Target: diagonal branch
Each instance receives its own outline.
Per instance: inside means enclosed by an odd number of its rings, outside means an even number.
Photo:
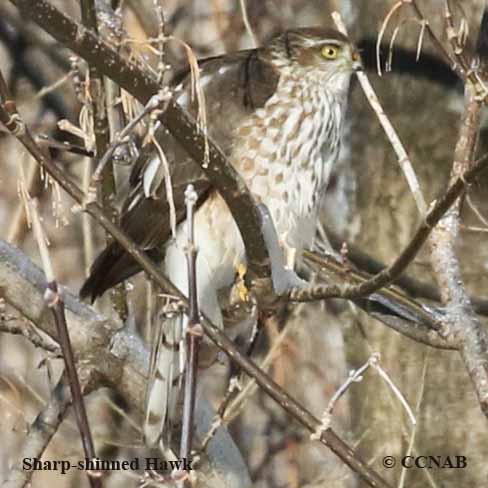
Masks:
[[[344,245],[347,249],[347,259],[358,269],[368,274],[376,274],[386,268],[384,264],[366,253],[353,243],[345,240],[331,229],[324,225],[325,231],[328,239],[334,249],[338,250]],[[419,280],[409,275],[402,274],[393,284],[399,287],[412,297],[417,298],[423,298],[437,302],[441,302],[440,293],[436,287],[427,283]],[[470,296],[470,299],[477,314],[487,316],[488,314],[488,300],[477,296]],[[339,272],[343,277],[346,273],[349,266],[345,264],[340,264],[341,268]],[[309,254],[319,257],[321,256],[317,252],[307,251],[305,254],[306,259]],[[327,268],[327,263],[322,264]]]
[[[355,299],[351,301],[364,310],[377,318],[389,327],[416,341],[436,348],[457,350],[458,346],[453,337],[449,341],[442,337],[440,333],[443,329],[444,316],[409,297],[397,289],[392,287],[380,289],[368,300]],[[306,251],[304,255],[306,261],[310,264],[312,268],[329,280],[333,275],[333,280],[341,282],[347,280],[348,286],[357,286],[367,281],[367,277],[362,273],[345,266],[332,257]],[[389,313],[382,313],[382,304],[386,307]],[[391,311],[397,312],[397,315],[392,315]],[[375,304],[379,305],[375,310]]]
[[[427,206],[417,177],[407,152],[391,122],[384,111],[378,98],[365,72],[358,72],[357,76],[362,89],[370,105],[374,111],[381,125],[397,156],[398,162],[413,196],[420,214],[422,217],[426,214]],[[332,15],[337,28],[348,37],[348,32],[339,12],[333,12]],[[377,49],[379,54],[379,47],[381,43],[381,31],[378,37]],[[401,7],[402,3],[400,0],[396,5]],[[391,12],[396,8],[394,7]]]

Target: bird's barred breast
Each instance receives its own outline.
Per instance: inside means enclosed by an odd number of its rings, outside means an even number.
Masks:
[[[262,109],[258,110],[243,123],[236,131],[236,148],[231,155],[232,162],[246,181],[252,193],[269,208],[279,235],[289,246],[300,249],[311,244],[313,238],[320,197],[324,191],[328,181],[331,168],[337,158],[342,111],[341,105],[319,85],[311,85],[292,80],[281,82],[276,93],[271,97]]]

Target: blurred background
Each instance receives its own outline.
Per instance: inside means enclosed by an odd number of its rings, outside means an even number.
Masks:
[[[469,461],[466,469],[412,469],[405,473],[404,487],[485,487],[488,474],[488,428],[467,373],[457,353],[430,348],[400,335],[345,301],[330,300],[325,303],[291,306],[283,320],[269,321],[255,353],[260,362],[286,327],[269,372],[275,380],[319,418],[338,387],[375,352],[380,354],[380,364],[404,396],[416,416],[417,426],[412,425],[397,397],[373,369],[338,402],[331,425],[375,469],[397,487],[402,467],[385,470],[380,462],[385,455],[404,456],[413,437],[413,455],[464,455]],[[252,47],[254,41],[245,25],[242,7],[247,11],[247,22],[259,44],[282,30],[295,26],[332,25],[331,11],[341,11],[353,41],[359,44],[367,70],[387,113],[409,153],[427,203],[433,200],[447,188],[463,105],[463,87],[425,37],[419,63],[414,62],[420,30],[407,5],[389,22],[384,39],[388,44],[397,26],[391,70],[378,77],[375,64],[375,44],[379,30],[394,0],[166,0],[161,3],[165,19],[164,32],[187,43],[199,58]],[[343,150],[325,199],[321,222],[342,240],[384,264],[389,264],[409,241],[421,220],[393,151],[356,81],[353,85]],[[93,140],[78,137],[89,122],[84,63],[33,24],[20,17],[11,2],[0,2],[0,68],[26,122],[34,133],[93,149]],[[13,136],[0,129],[0,238],[18,247],[40,265],[38,249],[29,225],[20,191],[20,181],[32,197],[37,197],[57,280],[76,294],[96,253],[103,247],[105,235],[56,185],[50,184]],[[262,392],[257,390],[228,428],[247,468],[254,488],[347,487],[363,486],[350,469],[294,422]],[[32,421],[46,402],[62,366],[60,359],[46,359],[46,352],[36,348],[23,337],[2,333],[0,337],[0,435],[0,477],[5,479]],[[97,2],[101,34],[136,61],[156,70],[158,59],[147,40],[160,32],[153,0],[128,0],[119,2]],[[462,228],[457,250],[468,291],[473,296],[488,299],[488,177],[486,173],[471,189],[462,206]],[[98,390],[86,399],[97,450],[101,458],[133,457],[144,452],[139,413],[131,411],[112,391]],[[45,459],[83,459],[77,427],[70,412],[44,454]],[[214,405],[218,405],[227,387],[230,367],[224,358],[203,374],[205,388]],[[480,0],[454,1],[457,22],[464,18],[469,29],[467,51],[474,47],[484,2]],[[54,149],[53,155],[68,175],[82,186],[93,168],[90,158]],[[31,486],[88,487],[85,473],[36,472]],[[145,284],[142,275],[130,281],[129,309],[137,330],[144,336]],[[417,2],[442,41],[447,45],[441,1],[424,0]],[[406,271],[425,283],[434,285],[428,253],[424,249]],[[165,61],[174,73],[186,63],[185,51],[177,41],[166,44]],[[110,475],[103,486],[138,486],[139,475],[125,472]],[[130,153],[115,165],[118,198],[123,192]],[[50,2],[79,21],[80,7],[76,0]],[[126,99],[119,116],[128,118],[136,105]],[[107,298],[96,305],[105,315],[114,313]],[[486,126],[482,127],[478,154],[486,152]],[[7,308],[7,313],[22,320],[16,311]]]

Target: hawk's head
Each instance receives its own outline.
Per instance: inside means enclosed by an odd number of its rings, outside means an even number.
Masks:
[[[283,74],[297,77],[308,76],[314,76],[318,81],[327,83],[331,89],[333,85],[342,86],[348,81],[351,73],[361,69],[361,64],[359,54],[347,37],[338,31],[330,28],[311,27],[295,29],[287,31],[271,40],[265,48],[271,59],[271,63]]]

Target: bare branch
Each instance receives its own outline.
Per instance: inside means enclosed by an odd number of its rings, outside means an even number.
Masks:
[[[448,349],[457,349],[457,344],[453,337],[447,340],[441,335],[444,317],[433,309],[425,306],[392,287],[388,287],[375,292],[371,299],[398,313],[398,317],[388,316],[370,306],[370,300],[351,300],[359,307],[382,322],[389,327],[412,339],[435,348]],[[311,264],[314,269],[328,281],[332,274],[334,282],[343,282],[347,279],[348,286],[356,287],[368,281],[368,277],[350,267],[346,267],[331,256],[317,254],[306,251],[305,256],[306,261]]]
[[[480,84],[480,79],[477,72],[471,69],[468,61],[462,56],[452,56],[435,34],[427,19],[426,20],[418,5],[417,0],[402,0],[403,2],[411,4],[415,14],[420,21],[425,23],[426,29],[430,39],[438,51],[450,64],[452,69],[463,81],[472,83],[475,88],[476,96],[482,100],[486,101],[488,99],[486,86],[482,81]]]
[[[11,317],[7,317],[0,313],[0,332],[3,332],[15,335],[21,335],[31,342],[34,346],[42,349],[58,357],[61,353],[59,346],[54,343],[43,338],[32,325],[22,320]]]
[[[343,383],[330,400],[326,409],[322,417],[322,423],[317,433],[311,436],[312,439],[329,427],[332,419],[333,410],[337,402],[345,393],[353,383],[361,382],[363,379],[363,374],[370,368],[374,368],[400,401],[408,415],[412,424],[416,425],[417,422],[413,413],[405,398],[388,375],[380,365],[380,353],[373,353],[365,364],[356,370],[351,370],[348,379]]]
[[[317,263],[324,267],[326,271],[333,271],[335,268],[340,276],[345,276],[350,269],[349,261],[353,263],[354,267],[361,271],[370,275],[377,274],[388,266],[362,251],[357,245],[343,239],[330,228],[324,227],[327,237],[333,248],[337,250],[343,246],[347,248],[347,263],[341,263],[337,260],[333,260],[333,269],[329,269],[328,265],[330,256],[323,256],[316,252],[312,251],[306,251],[304,255],[305,259],[310,258],[313,262],[318,259]],[[392,283],[397,285],[413,298],[425,298],[437,302],[441,301],[440,293],[436,287],[405,274],[403,274]],[[478,296],[470,296],[470,300],[477,314],[482,315],[488,315],[488,301]]]
[[[164,106],[168,99],[167,94],[157,92],[159,93],[150,98],[143,110],[134,118],[128,123],[112,142],[98,162],[98,165],[92,176],[93,181],[98,181],[102,180],[102,174],[106,165],[112,157],[116,149],[123,144],[126,144],[131,133],[142,120],[147,115],[156,110],[164,110]]]
[[[399,164],[403,172],[413,196],[420,214],[422,217],[426,214],[427,206],[424,198],[415,172],[409,157],[401,141],[394,128],[383,109],[365,72],[358,72],[357,76],[367,99],[377,116],[397,156]],[[343,33],[347,35],[347,31],[339,13],[335,11],[332,16],[336,25]],[[380,46],[380,38],[377,45]],[[402,2],[397,3],[400,7]]]
[[[187,212],[187,228],[188,240],[185,252],[187,262],[189,301],[189,305],[188,324],[184,332],[186,344],[187,357],[187,361],[185,373],[185,385],[180,452],[180,459],[189,459],[191,453],[193,434],[194,409],[195,407],[198,361],[200,345],[203,334],[202,328],[200,324],[200,314],[198,300],[197,279],[196,270],[197,248],[194,237],[194,227],[195,207],[197,200],[197,195],[192,185],[189,185],[185,192],[185,201]],[[188,480],[184,480],[184,486],[192,487]]]
[[[92,459],[96,457],[93,441],[90,429],[84,400],[80,384],[72,347],[68,331],[63,299],[60,293],[59,293],[46,243],[46,238],[41,223],[37,208],[36,202],[29,199],[28,202],[34,233],[38,246],[41,259],[48,284],[44,295],[44,299],[48,307],[52,310],[57,331],[58,339],[61,349],[65,365],[66,373],[69,383],[74,411],[81,437],[84,451],[86,457]],[[92,488],[101,488],[101,480],[97,477],[88,474],[89,481]]]
[[[79,379],[67,326],[63,299],[58,290],[56,281],[51,281],[48,285],[44,296],[48,307],[52,310],[57,329],[60,345],[63,352],[63,356],[71,393],[72,401],[85,455],[88,459],[92,459],[96,458],[93,440],[89,424],[83,395]],[[91,488],[101,488],[102,484],[98,474],[87,472]]]

